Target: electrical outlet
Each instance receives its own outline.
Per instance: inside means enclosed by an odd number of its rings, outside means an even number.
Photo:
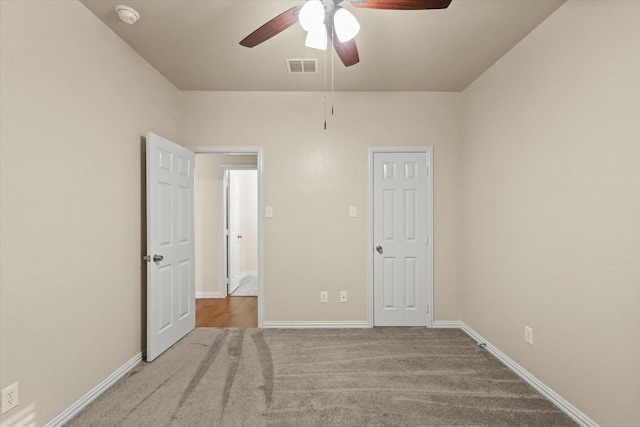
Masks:
[[[17,382],[1,390],[1,413],[3,414],[7,412],[15,407],[19,405],[18,383]]]
[[[321,291],[320,296],[320,302],[323,303],[328,303],[328,292],[324,291]]]
[[[342,303],[346,303],[348,301],[347,292],[348,291],[341,291],[340,294],[340,302]]]
[[[524,338],[525,342],[533,346],[533,330],[531,327],[525,326],[524,329]]]

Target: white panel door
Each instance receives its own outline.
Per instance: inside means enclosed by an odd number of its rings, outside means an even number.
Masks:
[[[152,133],[146,134],[147,248],[147,340],[146,361],[152,361],[195,327],[194,235],[194,152]]]
[[[427,161],[425,153],[374,153],[373,213],[374,257],[374,326],[427,326],[428,283],[427,278],[428,269],[427,254]]]
[[[240,220],[239,193],[239,175],[234,171],[229,171],[229,234],[228,269],[229,286],[228,293],[230,294],[234,292],[239,285],[240,278],[239,257],[240,259],[239,248],[239,224]]]

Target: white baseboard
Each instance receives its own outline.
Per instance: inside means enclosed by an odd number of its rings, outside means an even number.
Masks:
[[[459,321],[439,321],[434,323],[434,328],[459,328],[472,338],[476,342],[485,344],[485,349],[516,374],[571,418],[582,427],[599,427],[597,423],[592,420],[586,415],[576,408],[529,372],[506,355],[463,322]]]
[[[450,328],[456,329],[460,329],[461,327],[461,322],[459,321],[434,321],[432,325],[433,328],[445,328],[452,329]]]
[[[315,329],[326,328],[369,328],[369,325],[367,321],[324,321],[320,322],[312,321],[299,321],[295,322],[283,321],[263,321],[263,327],[267,328],[296,329],[301,328]]]
[[[196,292],[195,295],[196,299],[207,298],[221,298],[220,292]]]
[[[57,427],[62,426],[107,390],[142,361],[142,353],[139,353],[131,359],[91,390],[62,412],[43,426],[45,427]]]

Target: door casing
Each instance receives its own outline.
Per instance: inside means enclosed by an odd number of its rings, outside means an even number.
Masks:
[[[256,166],[250,165],[257,170],[258,188],[258,243],[258,273],[257,277],[258,297],[257,311],[258,319],[258,328],[264,328],[264,301],[263,294],[264,280],[263,276],[264,268],[263,262],[264,256],[263,246],[264,204],[264,180],[263,176],[264,152],[264,148],[260,146],[208,146],[194,146],[186,147],[197,153],[234,154],[253,154],[257,156],[256,162]],[[222,277],[225,273],[226,267],[221,272],[221,284],[225,283]],[[226,263],[226,259],[221,260],[221,268]],[[242,165],[234,165],[235,168]],[[222,219],[222,211],[220,216]],[[222,241],[226,240],[223,237]]]
[[[427,316],[427,327],[433,327],[433,315],[434,311],[433,290],[434,275],[433,268],[433,253],[434,248],[433,227],[433,146],[411,146],[407,147],[369,147],[369,162],[368,167],[369,171],[368,186],[368,263],[367,276],[368,298],[368,327],[374,327],[374,253],[375,249],[374,232],[374,153],[424,153],[426,156],[426,161],[428,169],[427,180],[427,231],[428,235],[427,254],[427,303],[428,307]]]

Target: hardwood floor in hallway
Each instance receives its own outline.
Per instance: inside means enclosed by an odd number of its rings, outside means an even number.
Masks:
[[[225,298],[212,298],[196,299],[196,327],[226,327],[249,328],[257,328],[257,297],[253,296],[228,296]]]

